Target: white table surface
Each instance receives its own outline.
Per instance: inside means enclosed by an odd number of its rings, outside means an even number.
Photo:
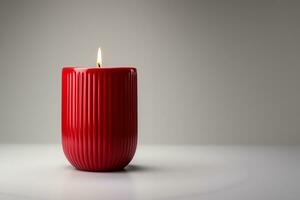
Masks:
[[[0,199],[10,200],[15,199],[49,199],[53,200],[60,199],[79,199],[83,200],[92,199],[129,199],[170,199],[174,200],[181,199],[214,200],[219,199],[242,200],[282,200],[300,200],[300,147],[294,146],[287,147],[281,146],[164,146],[139,146],[136,156],[129,166],[123,171],[111,173],[104,173],[86,172],[75,170],[66,160],[59,145],[2,145],[0,147]]]

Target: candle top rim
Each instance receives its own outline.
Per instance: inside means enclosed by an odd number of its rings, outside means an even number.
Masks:
[[[105,70],[112,71],[110,70],[117,71],[136,71],[136,68],[131,66],[119,66],[105,67],[101,67],[101,68],[94,66],[63,66],[62,69],[65,70],[69,70],[82,71],[93,70],[98,71]]]

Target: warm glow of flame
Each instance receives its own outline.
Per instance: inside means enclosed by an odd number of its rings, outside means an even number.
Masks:
[[[102,63],[102,57],[101,48],[98,48],[97,61],[97,65],[98,67],[102,67],[103,66]]]

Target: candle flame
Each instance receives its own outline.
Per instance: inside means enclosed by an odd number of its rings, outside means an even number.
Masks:
[[[102,64],[102,57],[101,48],[98,48],[97,61],[97,65],[100,69],[103,65]]]

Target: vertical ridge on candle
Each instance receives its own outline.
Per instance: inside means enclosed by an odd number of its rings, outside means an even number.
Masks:
[[[78,133],[80,136],[80,141],[78,142],[78,146],[77,151],[79,159],[79,167],[84,167],[84,156],[82,151],[83,147],[83,141],[82,143],[84,136],[84,127],[83,123],[84,109],[83,105],[84,99],[84,74],[80,72],[79,71],[78,75],[80,78],[79,86],[80,84],[79,90],[80,88],[79,98],[82,100],[79,102],[80,114],[79,118],[80,130],[79,128]]]
[[[81,145],[82,137],[82,127],[81,123],[82,113],[82,106],[81,108],[82,100],[82,90],[81,77],[81,73],[79,72],[76,77],[77,81],[77,99],[78,99],[77,102],[77,132],[78,132],[77,136],[78,140],[78,144],[79,148],[77,149],[76,149],[78,165],[81,167],[83,166],[81,160],[81,155],[78,149],[80,149]]]
[[[107,130],[106,133],[106,155],[105,166],[108,166],[110,163],[110,159],[112,155],[111,154],[110,149],[112,145],[110,141],[110,133],[111,129],[110,125],[111,121],[110,115],[111,107],[111,102],[112,104],[110,97],[111,91],[112,90],[107,88],[111,88],[111,78],[109,73],[105,74],[105,75],[107,79],[106,96],[106,104],[105,104],[107,108],[106,111],[105,117],[107,120],[106,125],[105,125]]]
[[[97,85],[94,83],[96,82],[95,78],[96,74],[92,74],[93,84],[93,94],[92,98],[93,112],[92,118],[93,130],[93,155],[92,161],[93,159],[93,168],[96,168],[97,156],[97,149],[96,151],[97,145],[97,127],[98,127],[95,122],[96,121],[96,117],[97,107],[95,102],[96,102],[97,89]]]
[[[102,126],[103,131],[102,134],[103,138],[102,142],[103,148],[102,146],[103,159],[101,163],[102,163],[102,166],[105,166],[106,162],[105,162],[107,158],[106,153],[106,146],[107,134],[106,136],[107,129],[107,125],[106,127],[107,121],[106,113],[107,107],[106,101],[107,93],[106,95],[107,89],[106,91],[107,85],[107,78],[105,74],[105,73],[102,74],[103,80],[103,88],[102,101],[103,111],[101,113],[103,121]]]
[[[70,87],[71,85],[70,90],[71,90],[70,101],[71,99],[70,103],[71,103],[70,107],[70,117],[71,115],[70,120],[71,120],[70,129],[70,137],[72,142],[76,143],[76,141],[74,139],[75,134],[74,133],[74,117],[76,116],[71,114],[72,113],[74,113],[74,105],[75,107],[74,100],[74,86],[75,80],[74,82],[74,77],[73,77],[75,73],[71,73],[70,76],[70,83],[71,81]],[[75,157],[76,153],[75,155],[74,148],[72,148],[71,153],[71,157],[76,164],[77,164],[77,159]]]
[[[77,143],[76,137],[76,105],[77,107],[76,102],[76,82],[77,84],[76,78],[76,74],[74,73],[72,73],[72,109],[73,113],[75,113],[73,116],[72,114],[72,138],[75,144],[76,143]],[[73,148],[73,152],[74,162],[78,162],[76,156],[77,158],[77,155],[75,151],[77,150]]]
[[[103,125],[102,126],[103,121],[103,117],[101,113],[103,113],[103,98],[102,100],[103,92],[103,84],[100,84],[100,79],[103,79],[102,74],[98,74],[98,114],[99,118],[98,120],[98,124],[97,124],[99,128],[98,129],[99,138],[98,136],[98,142],[99,148],[98,146],[99,159],[99,163],[103,164],[103,133],[102,129]]]

